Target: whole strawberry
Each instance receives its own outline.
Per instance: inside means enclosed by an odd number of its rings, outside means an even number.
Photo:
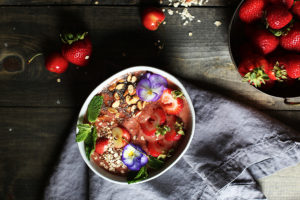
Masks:
[[[279,44],[279,39],[272,34],[266,30],[257,30],[254,35],[252,39],[253,41],[254,46],[263,54],[266,55],[270,53],[276,49]]]
[[[56,52],[51,54],[46,57],[45,62],[46,69],[50,71],[51,72],[58,73],[58,74],[62,73],[66,71],[68,67],[68,63],[66,59],[59,53]]]
[[[261,87],[262,84],[266,84],[270,79],[266,73],[265,73],[264,69],[269,66],[269,64],[267,60],[263,57],[259,55],[253,55],[246,58],[239,64],[238,69],[238,70],[242,77],[243,75],[243,81],[248,82],[256,87]]]
[[[280,38],[280,44],[284,49],[294,51],[300,51],[300,25],[299,23],[295,23],[294,25],[288,33],[284,35]]]
[[[239,11],[239,16],[242,21],[246,23],[251,23],[259,19],[263,16],[263,11],[266,5],[266,4],[265,0],[246,0],[242,5]]]
[[[286,71],[288,76],[293,79],[296,79],[300,77],[300,55],[295,54],[291,54],[287,56],[288,60],[288,66],[286,66]]]
[[[265,71],[268,75],[271,80],[279,81],[282,82],[282,81],[287,79],[287,75],[286,68],[288,65],[287,59],[283,56],[275,56],[268,59],[269,62],[269,66],[265,68]]]
[[[278,5],[286,7],[288,9],[292,7],[294,3],[294,0],[269,0],[269,2],[275,5]]]
[[[61,34],[61,39],[64,44],[62,48],[62,54],[69,62],[79,66],[86,66],[89,62],[91,56],[92,50],[92,45],[90,40],[87,35],[87,32],[86,32],[82,34],[77,34],[75,35],[70,33],[62,35]]]
[[[299,18],[300,18],[300,2],[298,1],[296,1],[292,9],[292,13]]]
[[[286,8],[282,6],[275,5],[267,8],[266,13],[266,20],[269,27],[273,29],[281,29],[290,23],[293,18],[292,14]]]

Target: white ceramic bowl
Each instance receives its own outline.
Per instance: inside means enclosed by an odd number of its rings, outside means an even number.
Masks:
[[[187,92],[179,80],[172,75],[164,71],[152,67],[140,66],[135,66],[137,67],[132,67],[124,70],[112,76],[95,88],[85,101],[80,111],[77,123],[82,123],[82,118],[83,120],[85,113],[86,115],[87,108],[92,98],[110,84],[116,79],[127,74],[139,71],[148,71],[154,73],[159,74],[163,76],[176,85],[183,93],[186,99],[190,109],[190,118],[189,122],[190,122],[187,126],[186,134],[185,135],[171,158],[167,160],[163,168],[159,170],[149,173],[149,177],[145,180],[138,182],[139,183],[143,183],[158,177],[168,170],[174,165],[178,162],[188,148],[190,144],[194,134],[195,126],[195,114],[192,102]],[[79,142],[78,145],[80,152],[81,156],[88,166],[94,173],[103,178],[114,183],[121,184],[127,184],[127,177],[114,175],[101,168],[95,164],[92,160],[88,160],[86,156],[83,142]],[[78,129],[75,131],[78,132]]]

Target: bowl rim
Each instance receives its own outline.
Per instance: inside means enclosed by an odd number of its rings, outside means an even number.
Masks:
[[[159,74],[165,77],[177,86],[183,93],[185,97],[190,109],[191,119],[191,127],[190,136],[185,146],[182,151],[173,162],[168,165],[165,169],[153,176],[141,181],[133,184],[138,184],[146,182],[154,179],[160,176],[167,171],[177,163],[185,153],[189,147],[193,138],[195,130],[195,112],[192,101],[188,93],[185,88],[179,80],[174,76],[167,72],[160,69],[148,66],[134,66],[125,69],[111,76],[101,83],[89,94],[81,108],[78,116],[76,125],[80,123],[82,118],[86,113],[88,105],[93,97],[97,94],[106,86],[116,79],[126,74],[138,71],[148,71]],[[120,181],[114,180],[105,176],[98,171],[92,166],[91,161],[87,159],[84,148],[84,143],[79,141],[78,146],[81,156],[89,168],[97,175],[106,180],[117,184],[128,185],[127,181]],[[78,128],[76,126],[76,133],[78,132]]]

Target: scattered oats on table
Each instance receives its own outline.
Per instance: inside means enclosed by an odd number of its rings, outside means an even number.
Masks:
[[[223,24],[219,21],[215,21],[214,23],[216,27],[217,26],[218,27],[222,25]]]

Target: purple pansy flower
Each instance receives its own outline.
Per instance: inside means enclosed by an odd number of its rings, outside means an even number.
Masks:
[[[154,102],[160,99],[160,98],[163,93],[163,92],[167,86],[167,80],[163,77],[162,76],[157,74],[147,73],[138,83],[136,88],[137,94],[142,101],[150,102]]]
[[[146,154],[139,146],[131,144],[127,144],[124,148],[122,154],[122,160],[123,162],[128,168],[129,169],[133,171],[137,171],[141,169],[141,167],[142,167],[147,164],[148,160],[148,156],[147,158]]]

